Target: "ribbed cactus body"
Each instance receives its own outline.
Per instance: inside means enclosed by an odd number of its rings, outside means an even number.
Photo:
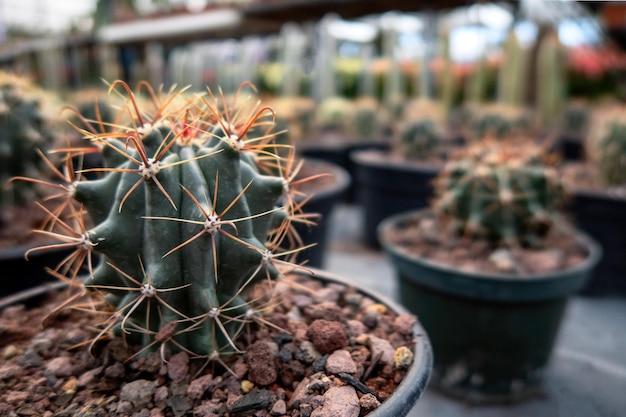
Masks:
[[[281,242],[290,231],[292,218],[297,209],[290,184],[293,154],[286,155],[271,143],[269,110],[254,106],[250,109],[225,100],[212,101],[199,97],[186,100],[161,100],[156,109],[148,110],[138,107],[129,88],[129,104],[123,111],[134,121],[127,126],[113,126],[103,129],[84,130],[86,137],[101,148],[105,167],[89,169],[101,173],[101,179],[73,183],[69,193],[88,214],[94,226],[83,233],[87,240],[76,250],[91,250],[101,255],[101,261],[84,282],[84,287],[104,302],[104,311],[113,311],[103,325],[103,331],[114,330],[143,347],[142,352],[162,346],[175,350],[182,350],[199,357],[217,357],[237,351],[235,341],[255,313],[244,299],[245,291],[257,280],[277,278],[279,272],[275,266],[281,256],[289,256]]]
[[[486,141],[470,147],[460,158],[451,160],[438,178],[436,184],[435,212],[462,235],[474,238],[484,238],[495,243],[522,244],[532,242],[546,233],[552,223],[554,215],[563,194],[562,186],[554,169],[547,166],[543,162],[540,148],[534,149],[530,143],[515,144]]]

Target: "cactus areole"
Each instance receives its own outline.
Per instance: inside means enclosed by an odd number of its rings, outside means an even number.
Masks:
[[[283,247],[283,242],[295,241],[290,223],[302,218],[294,198],[297,183],[293,179],[297,170],[293,155],[279,158],[271,131],[272,110],[255,103],[254,92],[242,85],[234,98],[212,93],[189,95],[182,90],[155,91],[143,82],[139,84],[135,93],[122,81],[110,84],[110,92],[127,96],[128,102],[112,125],[96,120],[82,120],[86,127],[80,133],[103,153],[104,167],[85,170],[100,173],[101,178],[90,181],[74,181],[66,196],[74,201],[71,221],[52,222],[60,239],[76,248],[76,256],[57,269],[55,275],[89,291],[102,318],[101,332],[94,341],[112,331],[122,335],[131,343],[143,346],[141,352],[159,349],[187,352],[194,357],[213,358],[238,352],[236,338],[257,314],[243,297],[247,287],[259,280],[277,278],[281,273],[278,265],[294,266],[288,262],[295,250]],[[83,279],[76,278],[76,268],[70,262],[91,257],[93,253],[101,254],[101,262]],[[94,227],[85,231],[82,219],[76,220],[77,214],[88,216]],[[247,137],[252,132],[271,132],[257,137]],[[148,100],[138,100],[139,92],[147,93]]]

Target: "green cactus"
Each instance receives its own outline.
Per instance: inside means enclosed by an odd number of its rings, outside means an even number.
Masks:
[[[500,141],[486,140],[473,144],[457,158],[451,160],[436,180],[435,197],[433,205],[434,213],[463,237],[486,239],[496,245],[503,243],[507,245],[524,245],[534,243],[546,233],[553,223],[554,216],[564,195],[564,189],[559,179],[556,169],[545,161],[543,149],[529,141],[504,142]]]
[[[590,122],[591,114],[590,105],[584,100],[569,100],[564,106],[561,116],[560,124],[563,134],[573,137],[585,137]]]
[[[468,121],[469,128],[468,136],[472,138],[480,140],[489,137],[497,139],[504,139],[521,135],[528,135],[532,128],[532,120],[530,114],[521,107],[495,102],[467,106],[467,113],[465,117]]]
[[[342,96],[330,96],[319,103],[316,110],[315,123],[321,130],[332,130],[345,131],[353,119],[354,106],[352,104],[352,100]]]
[[[616,186],[624,186],[626,183],[626,112],[622,106],[615,108],[608,107],[598,111],[591,123],[589,136],[585,144],[586,153],[596,172],[597,181],[600,185],[609,187]]]
[[[16,183],[11,187],[3,187],[12,178],[18,176],[26,176],[38,178],[43,178],[41,171],[44,167],[44,162],[37,151],[51,147],[54,138],[53,133],[42,114],[37,100],[26,97],[18,86],[7,83],[0,85],[0,181],[2,185],[0,192],[0,206],[21,205],[33,199],[37,194],[35,182],[22,182]]]
[[[383,122],[383,112],[378,100],[372,97],[362,96],[352,101],[353,107],[353,117],[348,127],[350,132],[358,138],[365,141],[378,138],[381,132],[381,126]]]
[[[561,43],[557,32],[552,32],[543,38],[538,50],[537,63],[536,104],[538,117],[540,118],[540,123],[544,126],[554,125],[557,121],[558,115],[562,112],[565,100],[567,90],[566,81],[566,68],[567,62],[565,49]]]
[[[178,92],[154,92],[145,82],[138,85],[138,91],[147,90],[154,108],[141,108],[129,86],[119,80],[111,84],[111,90],[122,90],[129,98],[123,110],[131,123],[100,131],[95,124],[81,132],[102,152],[104,167],[87,170],[104,174],[100,180],[69,182],[61,187],[79,206],[69,205],[73,219],[85,211],[93,227],[85,231],[85,221],[64,222],[54,213],[56,230],[45,232],[59,237],[64,242],[51,246],[75,246],[75,259],[91,259],[92,253],[101,254],[101,261],[83,281],[76,279],[76,268],[66,264],[59,266],[58,271],[68,271],[69,278],[55,272],[60,279],[69,280],[94,298],[101,314],[105,317],[95,341],[112,331],[123,335],[129,343],[142,346],[138,353],[158,348],[185,351],[193,356],[219,360],[219,356],[239,352],[236,339],[248,321],[258,318],[253,307],[244,300],[244,292],[255,281],[277,278],[281,273],[280,265],[289,265],[295,250],[283,247],[283,242],[292,241],[295,233],[290,225],[300,216],[294,197],[298,181],[292,181],[298,169],[292,153],[286,158],[276,157],[271,135],[250,137],[251,132],[267,131],[257,125],[269,123],[264,116],[273,112],[257,103],[228,100],[222,95],[199,95],[187,100],[177,100]],[[276,169],[282,175],[271,175]]]

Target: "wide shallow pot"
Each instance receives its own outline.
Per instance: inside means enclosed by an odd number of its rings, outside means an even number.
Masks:
[[[361,206],[363,211],[362,230],[364,242],[372,248],[380,248],[377,233],[377,227],[382,220],[391,215],[408,210],[427,206],[430,198],[433,194],[433,180],[443,167],[443,163],[424,163],[416,161],[407,161],[393,156],[390,152],[375,150],[358,150],[349,154],[354,165],[354,180],[356,184],[356,203]]]
[[[389,149],[390,145],[388,140],[382,139],[371,141],[367,141],[337,136],[320,136],[319,138],[313,137],[306,140],[298,144],[298,149],[302,156],[314,158],[331,162],[336,164],[345,169],[353,179],[355,176],[355,167],[350,155],[353,151],[373,149],[371,150],[385,150]],[[355,201],[356,195],[356,184],[352,182],[344,195],[344,201],[351,203]]]
[[[419,321],[413,321],[412,332],[405,336],[413,340],[413,362],[406,371],[403,379],[389,397],[375,409],[367,415],[371,417],[397,417],[406,416],[416,403],[427,387],[432,369],[433,356],[429,339]],[[360,296],[362,301],[368,301],[364,305],[382,305],[395,315],[408,314],[407,310],[399,304],[365,288],[359,287],[356,283],[321,270],[313,269],[309,271],[296,272],[300,277],[321,282],[323,287],[328,287],[349,289],[353,300],[355,295]],[[0,300],[0,318],[4,309],[19,304],[26,304],[32,307],[36,304],[32,301],[44,302],[47,291],[63,289],[63,283],[43,285],[39,290],[34,289]],[[113,387],[111,379],[115,377],[111,374],[98,383],[98,377],[92,382],[107,392],[111,392],[104,402],[105,392],[97,393],[96,399],[89,410],[96,414],[100,407],[105,407],[112,402],[119,401],[113,397],[124,395],[120,393],[120,384]],[[66,385],[60,388],[64,379],[76,380],[76,378],[62,374],[52,376],[53,369],[51,363],[56,363],[54,359],[45,359],[38,362],[41,366],[48,364],[50,378],[54,378],[58,390],[66,390]],[[72,315],[66,314],[59,325],[66,334],[80,335],[81,330],[74,329],[71,322],[67,321]],[[129,379],[119,382],[122,386],[136,379],[144,379],[149,378],[149,371],[133,372]],[[235,413],[230,415],[248,415],[255,410],[269,409],[270,404],[250,404],[251,408],[247,412]],[[178,394],[167,405],[172,408],[176,408],[176,404],[184,404],[184,395]],[[162,387],[167,387],[171,376],[167,373],[158,375]],[[354,386],[357,391],[363,389],[364,385],[359,388],[359,382],[353,378],[345,384]],[[72,407],[72,394],[65,394],[67,398],[63,405],[68,405],[68,409]],[[38,371],[38,364],[32,364],[29,370],[30,374]],[[82,386],[72,385],[79,393],[89,389]],[[20,308],[15,308],[8,315],[15,314]],[[4,378],[4,382],[10,380],[11,376],[7,374]],[[286,334],[281,333],[283,342],[279,343],[285,343]],[[54,342],[48,341],[48,348],[52,347]],[[40,381],[44,386],[51,386],[55,384],[48,384]],[[172,385],[178,387],[183,383],[179,382]],[[35,408],[24,406],[22,410]],[[335,376],[343,380],[344,376]],[[46,391],[42,385],[40,391]],[[294,288],[302,288],[297,284]],[[74,410],[80,410],[77,405]],[[32,326],[39,326],[37,322]]]
[[[568,204],[568,210],[572,215],[576,226],[599,242],[603,249],[603,254],[602,258],[594,271],[592,279],[582,288],[581,293],[588,295],[609,296],[626,296],[626,234],[621,227],[626,224],[626,195],[611,194],[607,192],[581,189],[576,189],[572,191],[570,200]]]
[[[303,177],[321,174],[329,174],[312,181],[302,187],[307,196],[312,196],[302,207],[304,212],[318,214],[318,218],[314,219],[315,225],[294,222],[294,227],[302,239],[304,245],[316,244],[298,253],[297,260],[302,261],[307,260],[307,265],[313,267],[320,268],[324,266],[325,255],[327,251],[328,230],[333,209],[337,204],[342,202],[347,191],[352,181],[348,172],[340,166],[334,163],[314,158],[306,158],[301,171]]]
[[[419,317],[430,337],[435,355],[432,386],[450,396],[472,403],[496,403],[520,401],[542,393],[542,383],[557,336],[569,297],[585,285],[601,255],[601,248],[587,235],[579,235],[580,242],[587,248],[588,256],[580,265],[559,272],[517,277],[509,275],[462,271],[415,256],[385,240],[384,236],[399,228],[405,228],[423,215],[423,210],[397,214],[383,221],[379,228],[381,243],[396,270],[400,302]]]

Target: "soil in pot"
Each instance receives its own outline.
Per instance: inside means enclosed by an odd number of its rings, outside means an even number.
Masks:
[[[138,349],[124,345],[122,337],[102,338],[87,348],[97,333],[93,326],[93,318],[84,310],[65,310],[53,316],[47,316],[51,310],[66,295],[61,292],[52,293],[39,307],[28,309],[20,304],[5,307],[0,314],[0,327],[2,331],[0,366],[0,414],[66,416],[86,415],[151,416],[220,416],[227,415],[318,416],[406,415],[425,387],[429,377],[431,356],[427,337],[421,331],[414,316],[392,308],[380,300],[339,281],[312,279],[309,274],[296,274],[288,281],[273,283],[272,288],[280,294],[279,303],[265,303],[270,288],[266,282],[257,285],[249,295],[262,305],[263,317],[246,325],[237,343],[244,354],[212,361],[190,358],[186,352],[170,353],[172,332],[159,334],[164,348],[137,356]],[[400,389],[411,392],[409,397],[391,395]],[[37,325],[47,318],[46,326],[42,329]],[[404,382],[408,373],[414,379]]]
[[[431,339],[435,355],[435,362],[431,386],[448,395],[470,403],[504,403],[520,401],[544,394],[542,384],[569,296],[584,285],[600,255],[600,249],[592,242],[580,236],[571,227],[553,227],[545,238],[543,248],[496,249],[483,242],[459,238],[440,225],[426,209],[394,216],[382,223],[380,229],[381,239],[396,268],[399,282],[398,289],[401,302],[419,317]]]

